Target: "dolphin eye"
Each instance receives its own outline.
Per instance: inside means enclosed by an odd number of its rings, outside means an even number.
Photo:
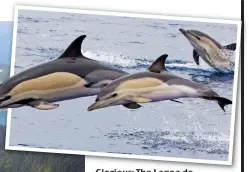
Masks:
[[[113,93],[111,97],[115,97],[119,94],[115,93],[114,94]]]
[[[201,40],[201,38],[197,36],[195,37],[199,40]]]

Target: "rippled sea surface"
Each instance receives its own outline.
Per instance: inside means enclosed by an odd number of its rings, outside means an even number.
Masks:
[[[232,106],[226,106],[226,113],[221,110],[216,102],[199,99],[182,99],[184,105],[166,101],[148,104],[137,110],[130,110],[120,106],[111,107],[87,113],[87,108],[96,98],[92,97],[82,98],[61,102],[59,108],[49,111],[41,111],[27,107],[12,110],[10,145],[40,148],[47,148],[102,152],[173,157],[228,161],[229,145],[231,128]],[[170,71],[184,77],[207,85],[212,88],[222,96],[231,99],[233,92],[234,73],[220,74],[216,72],[202,61],[200,66],[194,65],[192,57],[192,47],[183,35],[179,32],[178,28],[195,29],[208,33],[222,44],[228,44],[236,41],[237,29],[236,25],[218,24],[172,20],[140,19],[124,17],[105,16],[47,12],[25,11],[19,11],[16,55],[15,74],[28,68],[57,58],[70,43],[77,37],[83,34],[87,35],[82,46],[82,53],[88,57],[132,73],[143,71],[159,56],[165,53],[169,55],[166,65]]]

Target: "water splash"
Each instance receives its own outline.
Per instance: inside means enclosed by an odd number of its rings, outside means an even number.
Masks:
[[[110,139],[116,139],[129,140],[131,145],[132,144],[141,146],[143,149],[147,149],[151,151],[165,151],[174,149],[183,150],[187,150],[191,152],[205,152],[208,154],[219,154],[224,156],[228,156],[229,140],[229,136],[225,136],[215,132],[202,132],[201,134],[197,132],[181,132],[159,131],[147,131],[139,130],[131,132],[125,131],[114,131],[105,135]]]
[[[113,54],[108,53],[104,52],[84,51],[83,53],[85,56],[95,60],[100,61],[109,65],[114,66],[118,68],[131,69],[136,69],[147,68],[152,64],[155,59],[156,58],[140,57],[130,57],[122,55],[121,53]],[[224,74],[233,74],[233,70],[229,70],[224,72],[219,72],[215,70],[207,65],[197,65],[192,62],[185,61],[177,59],[173,59],[175,60],[167,60],[166,63],[166,67],[171,70],[174,71],[181,71],[188,72],[194,74],[200,74],[205,75],[210,74],[210,75],[215,73],[219,76],[221,76]]]

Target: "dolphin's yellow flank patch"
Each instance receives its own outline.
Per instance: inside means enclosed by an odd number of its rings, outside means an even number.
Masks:
[[[209,39],[205,38],[207,37],[202,37],[202,40],[208,44],[209,45],[211,46],[209,47],[205,47],[208,49],[212,49],[215,51],[209,51],[212,52],[216,53],[211,55],[213,59],[215,59],[217,61],[224,62],[228,62],[228,57],[227,57],[223,55],[224,56],[219,56],[220,52],[220,49],[216,46],[214,42],[213,42]],[[211,61],[211,59],[208,60]]]
[[[115,89],[116,91],[124,89],[140,88],[153,87],[159,86],[165,83],[161,80],[155,78],[149,77],[143,77],[145,78],[134,79],[126,81],[122,83]]]
[[[43,90],[48,90],[62,88],[71,86],[76,84],[83,80],[82,78],[74,74],[69,73],[65,72],[56,72],[58,73],[54,73],[43,76],[33,79],[25,81],[19,84],[12,89],[9,94],[12,95],[14,95],[26,92],[26,91]]]
[[[214,42],[209,39],[205,37],[202,37],[202,41],[206,42],[207,44],[211,46],[211,48],[217,50],[215,51],[219,51],[219,49]]]

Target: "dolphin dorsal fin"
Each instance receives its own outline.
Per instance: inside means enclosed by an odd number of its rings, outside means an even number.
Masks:
[[[83,57],[85,56],[82,56],[81,49],[82,42],[86,37],[86,35],[82,35],[80,36],[74,40],[62,54],[59,58],[69,58],[81,56]]]
[[[165,68],[165,63],[166,59],[168,56],[169,55],[165,54],[163,55],[162,55],[156,59],[148,69],[148,70],[152,72],[159,73],[163,71],[167,71],[166,66]]]

